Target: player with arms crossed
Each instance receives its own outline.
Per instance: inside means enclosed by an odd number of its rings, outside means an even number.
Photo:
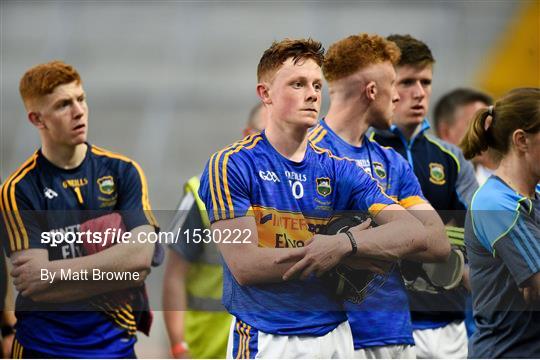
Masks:
[[[16,305],[17,331],[12,355],[17,358],[82,357],[99,358],[103,357],[114,358],[134,357],[135,334],[138,322],[132,303],[100,302],[103,311],[90,311],[89,298],[108,292],[141,286],[151,266],[155,245],[141,243],[117,244],[92,255],[88,255],[87,248],[75,243],[63,243],[56,246],[40,241],[43,232],[77,233],[84,224],[91,231],[99,230],[93,222],[95,214],[85,210],[99,210],[100,224],[121,226],[107,217],[113,212],[120,212],[126,230],[130,232],[134,240],[138,234],[154,232],[157,224],[150,210],[146,180],[138,164],[124,156],[112,153],[87,143],[88,111],[85,94],[79,74],[73,67],[57,60],[33,67],[26,72],[20,82],[20,92],[30,121],[39,131],[42,146],[9,177],[1,188],[2,236],[14,267],[12,274],[19,293]],[[94,269],[109,272],[128,272],[133,274],[130,281],[109,281],[83,280],[85,271],[92,274]],[[49,274],[56,274],[53,280],[43,281],[41,277],[44,270]],[[78,277],[60,277],[60,272],[82,275]]]
[[[265,51],[259,63],[257,92],[269,114],[266,131],[250,136],[212,155],[203,174],[199,193],[208,210],[213,231],[225,234],[239,229],[251,233],[247,243],[237,244],[220,243],[219,247],[225,261],[223,302],[228,311],[234,315],[229,342],[228,357],[250,358],[257,357],[286,358],[345,358],[353,356],[351,332],[342,305],[315,275],[321,275],[343,260],[369,267],[373,258],[392,260],[426,249],[426,232],[421,223],[385,194],[374,180],[353,162],[335,157],[308,142],[308,129],[317,124],[321,102],[323,50],[320,43],[313,40],[286,40],[275,43]],[[317,234],[335,210],[370,211],[380,226],[366,230],[369,221],[352,229],[350,233],[331,236]]]
[[[399,99],[395,86],[396,76],[394,67],[400,56],[399,48],[392,42],[377,35],[360,34],[350,36],[331,45],[325,57],[323,73],[329,85],[331,102],[328,114],[311,133],[310,138],[314,145],[328,150],[335,155],[355,160],[357,164],[374,177],[388,194],[422,222],[428,232],[428,250],[407,256],[420,261],[444,261],[451,249],[441,219],[424,198],[419,183],[410,166],[403,157],[391,148],[384,148],[365,135],[370,126],[380,129],[390,128],[394,106]],[[346,302],[347,314],[354,338],[355,358],[414,358],[412,328],[407,295],[399,269],[396,267],[382,287],[359,305]]]

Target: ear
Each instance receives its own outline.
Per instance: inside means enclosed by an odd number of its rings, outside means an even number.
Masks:
[[[518,129],[513,132],[512,137],[512,141],[517,150],[521,152],[527,152],[528,148],[528,139],[525,132],[522,129]]]
[[[272,103],[269,93],[269,87],[267,83],[264,82],[262,83],[257,84],[256,91],[258,96],[264,104],[268,105]]]
[[[32,111],[27,114],[28,118],[28,119],[36,128],[41,129],[45,128],[45,126],[43,122],[42,121],[41,116],[39,113],[35,112]]]
[[[443,140],[447,141],[447,140],[449,136],[449,129],[450,131],[448,124],[445,122],[440,122],[437,129],[438,137],[442,139]]]
[[[366,96],[369,100],[374,101],[376,97],[378,91],[376,83],[373,81],[369,81],[365,88],[365,92]]]

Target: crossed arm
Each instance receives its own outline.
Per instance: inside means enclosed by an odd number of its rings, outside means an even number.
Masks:
[[[424,225],[427,233],[427,246],[426,250],[405,256],[406,259],[422,262],[443,262],[447,260],[451,248],[450,243],[446,235],[444,224],[434,208],[430,204],[426,203],[424,204],[418,204],[407,209],[410,213]]]
[[[150,271],[150,267],[154,250],[154,244],[146,243],[120,243],[92,255],[70,259],[49,261],[47,249],[29,249],[16,252],[11,255],[13,267],[11,274],[14,279],[14,284],[21,295],[28,297],[35,301],[44,302],[66,302],[84,299],[111,291],[129,288],[142,284]],[[86,280],[73,280],[60,278],[61,269],[65,272],[77,273],[87,269],[90,274],[94,268],[104,272],[124,272],[137,273],[138,277],[134,275],[132,280],[115,281],[97,280],[91,280],[91,276]],[[155,231],[151,225],[143,225],[131,230],[132,238],[137,238],[139,233],[147,233]],[[52,273],[57,272],[53,282],[41,280],[41,272],[43,268]]]
[[[277,282],[299,276],[304,279],[312,273],[319,275],[329,270],[347,257],[352,251],[352,247],[346,234],[328,235],[315,235],[310,243],[306,247],[290,249],[274,248],[259,248],[255,220],[251,216],[219,221],[212,225],[212,229],[249,229],[252,235],[251,242],[247,244],[220,244],[219,248],[232,274],[240,285],[249,285],[258,283]],[[426,230],[422,224],[399,205],[390,205],[378,213],[375,221],[382,226],[367,229],[370,223],[366,222],[350,230],[357,241],[358,252],[346,260],[361,268],[374,268],[373,259],[393,261],[416,252],[425,251],[427,239]]]

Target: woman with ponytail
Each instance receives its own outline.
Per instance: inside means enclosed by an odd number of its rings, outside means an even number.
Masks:
[[[540,194],[538,186],[540,179],[540,88],[521,88],[513,90],[490,107],[477,113],[460,145],[466,158],[471,158],[488,149],[499,156],[500,163],[496,171],[475,194],[468,212],[465,230],[465,238],[469,260],[475,322],[478,327],[469,344],[469,358],[540,358]]]

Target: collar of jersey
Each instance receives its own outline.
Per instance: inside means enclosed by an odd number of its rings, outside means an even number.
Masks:
[[[52,163],[43,155],[41,147],[38,151],[38,158],[44,165],[53,169],[60,172],[67,173],[75,173],[77,172],[83,167],[90,155],[92,147],[92,145],[87,142],[86,141],[87,149],[85,156],[83,160],[77,167],[70,169],[64,169],[59,167]]]
[[[414,142],[415,139],[421,136],[429,129],[430,129],[430,125],[428,119],[424,118],[421,124],[419,125],[419,129],[417,129],[409,141],[410,143]],[[390,126],[390,130],[393,134],[401,138],[404,138],[403,134],[399,128],[394,124]]]
[[[362,145],[358,147],[350,144],[344,140],[337,134],[333,131],[325,121],[325,118],[322,118],[320,121],[321,126],[339,142],[341,146],[348,148],[350,150],[355,153],[363,153],[367,144],[369,141],[368,137],[367,137],[365,133],[363,136],[363,140]]]
[[[267,145],[268,149],[275,154],[275,156],[281,160],[281,161],[290,165],[297,168],[304,167],[308,162],[310,155],[313,150],[309,141],[308,140],[306,151],[304,155],[304,157],[300,162],[296,162],[285,157],[274,148],[267,138],[265,132],[265,130],[263,130],[260,135],[262,136],[263,140]]]

